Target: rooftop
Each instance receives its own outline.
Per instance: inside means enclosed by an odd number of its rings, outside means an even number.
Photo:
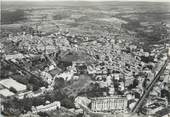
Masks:
[[[18,53],[19,54],[10,55],[6,55],[6,60],[15,59],[20,59],[33,57],[36,56],[32,54],[26,55],[25,55]]]
[[[103,97],[99,97],[91,98],[91,100],[95,100],[106,99],[112,99],[110,98],[115,99],[122,99],[126,98],[118,95],[116,95],[114,96]]]
[[[21,91],[26,90],[26,86],[10,78],[9,79],[5,79],[0,81],[0,85],[1,84],[5,87],[9,89],[11,87],[12,87],[18,91]]]
[[[5,97],[11,96],[15,95],[15,94],[7,89],[3,89],[1,90],[0,91],[0,95],[4,96]]]

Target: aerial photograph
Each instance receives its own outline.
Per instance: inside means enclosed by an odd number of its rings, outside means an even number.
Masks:
[[[170,117],[170,0],[2,0],[1,3],[0,27],[1,31],[0,36],[0,117]]]

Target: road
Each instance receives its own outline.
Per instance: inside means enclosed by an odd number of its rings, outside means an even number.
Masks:
[[[136,104],[134,108],[133,107],[132,112],[138,112],[144,101],[147,97],[148,96],[150,91],[151,91],[154,86],[154,85],[159,79],[159,78],[166,68],[167,65],[169,61],[169,59],[167,59],[164,64],[161,68],[159,72],[158,72],[152,81],[148,86],[139,100]]]

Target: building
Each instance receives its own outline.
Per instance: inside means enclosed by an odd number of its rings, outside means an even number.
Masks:
[[[10,78],[9,79],[5,79],[0,81],[0,84],[6,88],[9,89],[12,87],[18,92],[22,92],[26,91],[26,87],[27,89],[26,85],[24,85]]]
[[[168,56],[170,59],[170,48],[168,48]]]
[[[124,81],[125,87],[126,87],[132,84],[133,84],[134,77],[132,76],[126,76],[125,79],[125,83]]]
[[[80,108],[80,105],[84,105],[84,106],[88,107],[88,106],[91,102],[91,100],[86,97],[83,97],[79,96],[75,98],[75,102],[73,103],[75,103],[75,107],[78,108]]]
[[[40,74],[44,81],[45,81],[49,84],[51,84],[53,79],[53,77],[51,76],[52,75],[45,71],[41,72]]]
[[[22,114],[18,117],[41,117],[39,115],[31,113],[32,112],[27,112],[26,114]]]
[[[34,93],[31,91],[26,91],[28,92],[24,92],[17,94],[16,98],[17,97],[18,99],[22,99],[26,96],[27,97],[30,97],[28,96],[33,97],[29,95],[32,95]]]
[[[80,61],[79,60],[71,62],[73,63],[73,67],[75,67],[77,72],[80,73],[88,72],[87,71],[87,67],[85,61]]]
[[[104,112],[119,111],[126,111],[127,105],[127,101],[125,97],[117,96],[113,96],[109,97],[99,97],[90,99],[92,100],[91,106],[91,110],[95,112]]]
[[[61,105],[62,104],[58,101],[55,101],[55,102],[45,105],[41,105],[34,108],[33,106],[32,111],[34,113],[43,112],[50,111],[58,109],[60,109]]]
[[[1,88],[0,93],[1,98],[5,98],[10,97],[15,95],[15,94],[7,89],[2,89]]]

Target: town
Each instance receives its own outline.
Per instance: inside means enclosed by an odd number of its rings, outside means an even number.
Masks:
[[[57,30],[49,33],[41,30],[41,25],[31,26],[22,26],[20,32],[4,34],[0,44],[1,63],[0,70],[1,74],[0,87],[1,114],[6,117],[10,116],[19,117],[94,117],[111,117],[116,116],[124,117],[128,116],[141,117],[149,116],[154,117],[168,117],[170,112],[170,43],[153,44],[147,47],[141,42],[130,41],[130,40],[147,36],[150,38],[160,38],[163,40],[169,39],[169,35],[170,27],[163,22],[159,22],[151,24],[144,22],[139,24],[135,30],[130,29],[134,22],[128,23],[119,17],[115,18],[114,17],[115,25],[114,33],[104,32],[100,35],[90,35],[73,33],[67,28],[62,30],[61,26],[56,26]],[[153,32],[158,30],[153,28],[154,27],[158,27],[160,32],[164,33],[156,33],[156,37]],[[46,21],[41,20],[40,24]],[[145,28],[152,27],[150,30]]]

